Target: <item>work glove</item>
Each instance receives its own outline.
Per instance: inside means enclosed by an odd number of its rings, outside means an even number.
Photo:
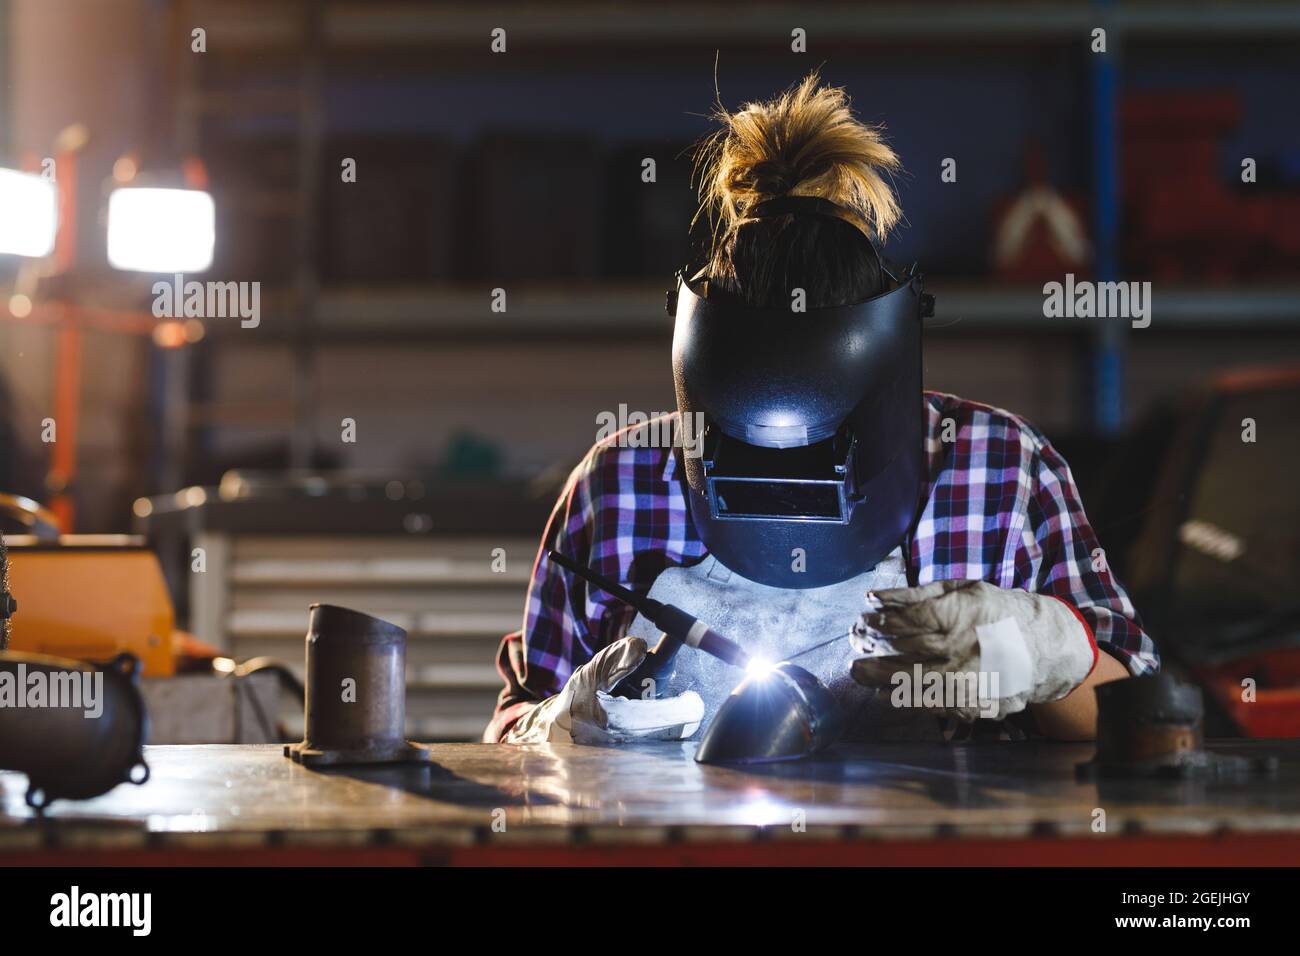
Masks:
[[[1003,589],[984,581],[946,580],[914,588],[899,588],[869,592],[867,609],[850,630],[850,643],[860,656],[852,665],[851,675],[862,685],[893,688],[895,704],[933,706],[922,690],[937,683],[931,672],[942,680],[943,700],[937,711],[970,722],[977,717],[1000,719],[1023,710],[1027,705],[1059,700],[1084,681],[1095,665],[1098,651],[1090,629],[1072,606],[1052,596],[1015,589]],[[912,690],[919,675],[923,689]],[[977,700],[971,700],[970,688],[977,690]]]
[[[544,700],[519,720],[505,738],[506,743],[572,742],[583,744],[605,744],[637,739],[679,740],[691,737],[703,718],[704,706],[699,694],[689,690],[678,696],[659,699],[627,699],[611,695],[609,691],[641,664],[647,653],[645,640],[635,637],[625,637],[604,648],[572,674],[560,693]]]

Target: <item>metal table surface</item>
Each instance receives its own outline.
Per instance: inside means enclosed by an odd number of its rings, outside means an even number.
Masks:
[[[285,758],[279,746],[161,746],[146,749],[152,777],[144,786],[122,785],[91,802],[56,802],[41,821],[22,802],[27,780],[19,773],[0,773],[0,864],[180,862],[234,863],[284,862],[489,863],[537,862],[1222,863],[1300,864],[1300,741],[1235,741],[1210,745],[1218,752],[1276,756],[1280,764],[1274,776],[1218,781],[1078,781],[1073,768],[1093,755],[1092,745],[1041,742],[907,743],[838,748],[822,759],[738,769],[695,764],[693,743],[651,743],[615,748],[551,745],[434,744],[430,766],[310,770]]]

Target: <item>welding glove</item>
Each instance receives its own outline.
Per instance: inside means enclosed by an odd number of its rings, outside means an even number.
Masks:
[[[583,744],[615,743],[635,739],[679,740],[691,737],[703,719],[704,707],[702,699],[693,691],[662,699],[627,699],[611,695],[609,691],[641,664],[647,653],[645,640],[635,637],[625,637],[604,648],[572,674],[560,693],[544,700],[518,721],[505,738],[506,743],[571,742]]]
[[[868,593],[868,608],[851,629],[850,642],[861,657],[852,664],[853,679],[869,687],[893,687],[903,706],[922,699],[922,706],[933,706],[923,692],[914,696],[898,692],[921,679],[922,687],[942,682],[942,705],[936,711],[970,722],[977,717],[1001,719],[1034,704],[1060,700],[1086,679],[1095,665],[1098,652],[1091,630],[1072,606],[1054,596],[998,587],[985,581],[946,580],[919,587],[881,590]]]

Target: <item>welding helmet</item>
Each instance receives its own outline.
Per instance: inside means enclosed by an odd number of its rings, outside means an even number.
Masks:
[[[705,547],[726,567],[753,581],[781,588],[811,588],[837,583],[870,570],[902,541],[916,512],[922,479],[921,325],[935,306],[915,265],[903,271],[879,260],[890,289],[862,302],[796,312],[789,308],[754,308],[728,295],[711,294],[706,279],[683,270],[668,298],[668,312],[674,317],[673,366],[678,409],[686,429],[700,422],[704,430],[682,448],[689,511]],[[869,236],[849,210],[816,197],[782,197],[755,205],[746,219],[789,214],[828,216],[849,222],[866,235],[871,255],[879,256]]]

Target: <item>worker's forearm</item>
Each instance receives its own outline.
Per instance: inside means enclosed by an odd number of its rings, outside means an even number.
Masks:
[[[521,701],[499,709],[483,733],[481,740],[485,743],[495,743],[504,742],[511,730],[536,707],[537,702],[531,701]]]
[[[1054,739],[1080,741],[1096,739],[1097,704],[1093,689],[1101,684],[1129,677],[1130,673],[1125,666],[1102,649],[1099,654],[1096,666],[1085,680],[1069,694],[1060,700],[1028,707],[1041,733]]]

